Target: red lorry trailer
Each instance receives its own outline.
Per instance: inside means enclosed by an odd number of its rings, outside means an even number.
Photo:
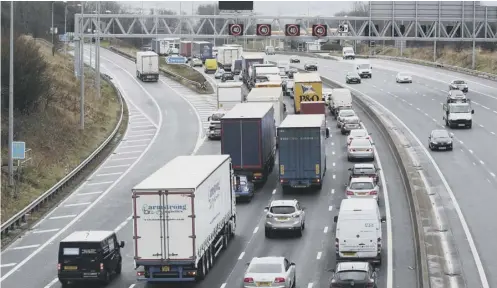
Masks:
[[[325,112],[326,106],[324,101],[305,101],[301,103],[301,114],[325,114]]]
[[[180,44],[180,55],[186,57],[191,57],[192,47],[192,41],[181,41]]]

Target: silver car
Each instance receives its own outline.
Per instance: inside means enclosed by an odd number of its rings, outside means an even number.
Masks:
[[[243,288],[256,287],[266,287],[289,288],[296,287],[296,264],[283,257],[254,257],[248,265],[243,281]]]
[[[361,129],[361,122],[359,118],[360,117],[354,116],[350,117],[346,117],[343,122],[341,126],[341,134],[344,135],[348,134],[353,130],[357,129]]]
[[[345,194],[348,199],[353,198],[372,198],[379,202],[379,186],[375,182],[373,178],[367,177],[359,177],[355,178],[352,178],[346,188]]]
[[[402,72],[401,72],[397,74],[396,78],[396,82],[399,83],[412,83],[412,76],[406,73]]]
[[[372,141],[369,139],[364,138],[360,138],[358,139],[353,139],[349,145],[348,144],[347,156],[349,161],[355,160],[358,159],[368,159],[372,161],[374,161],[374,149]]]
[[[266,238],[271,238],[274,232],[281,231],[289,231],[296,232],[297,236],[301,237],[302,233],[305,228],[305,215],[304,208],[302,208],[297,200],[273,200],[269,206],[264,209],[266,211],[265,234]]]
[[[354,110],[350,109],[342,109],[344,110],[340,110],[337,119],[337,128],[341,128],[341,127],[343,123],[345,118],[350,117],[355,117],[357,116]]]
[[[353,139],[357,139],[364,138],[371,140],[371,133],[367,133],[369,132],[365,129],[354,129],[356,130],[351,130],[348,136],[347,137],[347,146],[350,145],[350,144]]]

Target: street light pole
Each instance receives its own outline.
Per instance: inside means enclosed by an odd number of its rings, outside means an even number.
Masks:
[[[9,122],[8,141],[9,149],[8,162],[9,186],[14,186],[13,171],[13,132],[14,134],[13,127],[14,117],[13,113],[14,101],[13,97],[14,89],[13,85],[14,79],[14,63],[13,59],[14,55],[14,1],[11,1],[11,5],[10,30],[10,56],[9,63],[10,61],[9,78]]]
[[[95,57],[96,79],[96,86],[97,98],[100,98],[101,94],[100,93],[100,77],[100,30],[101,26],[100,19],[101,7],[101,3],[102,2],[98,1],[97,6],[97,35],[95,51],[96,53]]]
[[[52,47],[52,55],[53,57],[55,53],[54,40],[54,9],[54,5],[55,1],[52,1],[52,5],[51,6],[52,10],[51,19],[51,25]]]
[[[63,1],[65,2],[64,21],[64,54],[67,55],[67,42],[68,44],[67,37],[67,1]]]
[[[85,2],[81,1],[81,25],[80,34],[81,32],[80,39],[80,58],[81,56],[80,63],[80,118],[80,129],[84,131],[85,125],[85,105],[84,107],[85,101],[85,90],[84,83],[85,85],[84,64],[84,16],[84,3]]]

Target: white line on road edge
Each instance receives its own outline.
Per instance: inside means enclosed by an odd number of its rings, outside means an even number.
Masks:
[[[333,206],[330,205],[329,207],[329,211],[332,211],[333,207]]]
[[[82,206],[91,204],[91,202],[85,202],[81,203],[76,203],[64,205],[63,207],[69,207]]]
[[[129,164],[123,164],[121,165],[104,166],[99,169],[109,169],[116,168],[127,167],[131,165]]]
[[[57,227],[56,229],[52,229],[40,230],[35,230],[31,232],[34,234],[39,234],[44,233],[55,232],[59,230]]]
[[[32,245],[20,246],[9,249],[10,250],[21,250],[26,249],[35,248],[41,245],[39,244],[36,244]]]
[[[113,183],[113,181],[106,181],[102,182],[88,183],[86,183],[87,186],[91,186],[100,185]]]
[[[84,196],[91,195],[100,194],[104,192],[102,191],[96,191],[94,192],[79,193],[75,194],[79,196]]]
[[[63,219],[68,218],[73,218],[77,216],[76,214],[70,214],[72,215],[68,215],[54,216],[47,219],[51,220]]]
[[[145,133],[147,134],[142,134],[136,135],[138,134],[133,135],[129,135],[125,137],[125,139],[123,139],[123,141],[130,142],[132,141],[127,141],[126,139],[131,138],[136,138],[146,136],[152,136],[156,134],[152,133]],[[141,139],[144,140],[151,140],[149,139]]]
[[[329,226],[326,226],[323,231],[325,234],[327,233],[329,228],[327,227]]]
[[[273,195],[276,194],[276,190],[277,191],[275,188],[272,192]]]
[[[49,284],[48,284],[43,288],[49,288],[53,285],[59,281],[58,278],[53,279]]]
[[[321,259],[322,253],[323,252],[318,252],[317,255],[316,259],[318,260]]]
[[[124,172],[112,172],[114,173],[109,173],[99,174],[94,177],[102,177],[115,175],[119,175],[123,173]]]
[[[136,284],[132,284],[127,288],[131,288],[135,287]]]
[[[120,149],[125,149],[129,148],[144,147],[148,145],[144,144],[141,144],[139,145],[121,145],[117,148]]]
[[[110,161],[118,161],[133,160],[138,158],[140,157],[129,157],[125,158],[114,158],[108,160]],[[146,152],[146,149],[145,150]]]
[[[238,258],[238,260],[241,260],[245,254],[245,252],[242,252]]]
[[[308,288],[312,288],[313,287],[313,283],[309,283],[307,287]]]
[[[0,267],[1,268],[7,267],[11,267],[16,265],[16,263],[9,263],[5,264],[1,264]]]
[[[254,228],[253,233],[253,234],[258,233],[256,232],[260,229],[259,228],[258,226]]]
[[[121,152],[117,152],[116,156],[117,155],[130,154],[135,154],[143,152],[141,151],[137,150],[135,151],[131,151]]]
[[[160,107],[157,102],[132,75],[128,72],[131,78],[136,81],[148,97],[150,97],[154,104],[157,108],[159,113],[159,124],[157,128],[156,133],[149,144],[149,146],[145,148],[143,152],[131,166],[111,185],[91,204],[70,222],[57,233],[54,235],[43,244],[34,251],[12,269],[6,273],[1,277],[0,282],[4,281],[6,279],[15,272],[23,266],[52,242],[55,242],[56,239],[85,215],[98,203],[116,186],[139,161],[146,153],[149,150],[159,134],[162,126],[162,112]],[[121,92],[124,98],[131,103],[127,97],[125,97],[125,93],[118,81],[117,78],[113,77],[113,81]],[[90,177],[90,178],[94,176],[98,171],[97,169]],[[135,105],[131,104],[138,109]],[[144,114],[145,118],[147,116]],[[81,187],[85,185],[79,186]],[[65,199],[69,199],[69,197]]]
[[[221,288],[225,288],[227,284],[228,283],[224,283],[219,287]]]

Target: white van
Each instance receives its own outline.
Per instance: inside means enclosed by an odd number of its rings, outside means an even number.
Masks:
[[[342,58],[346,60],[347,59],[355,59],[355,53],[353,47],[343,47],[342,50]]]
[[[337,116],[338,114],[338,110],[341,108],[352,108],[352,98],[350,90],[345,88],[335,88],[337,89],[333,89],[329,103],[329,109],[332,115]]]
[[[371,198],[365,199],[352,198],[342,200],[339,215],[334,217],[334,221],[336,224],[336,237],[335,241],[336,257],[337,262],[342,261],[349,261],[358,260],[372,262],[381,265],[382,235],[382,227],[381,223],[385,221],[385,218],[381,216],[376,200]]]
[[[267,46],[266,45],[265,50],[266,55],[274,55],[275,53],[275,48],[272,46]]]
[[[362,62],[360,62],[356,64],[356,70],[360,77],[363,78],[372,78],[372,67],[370,63],[366,61]]]

